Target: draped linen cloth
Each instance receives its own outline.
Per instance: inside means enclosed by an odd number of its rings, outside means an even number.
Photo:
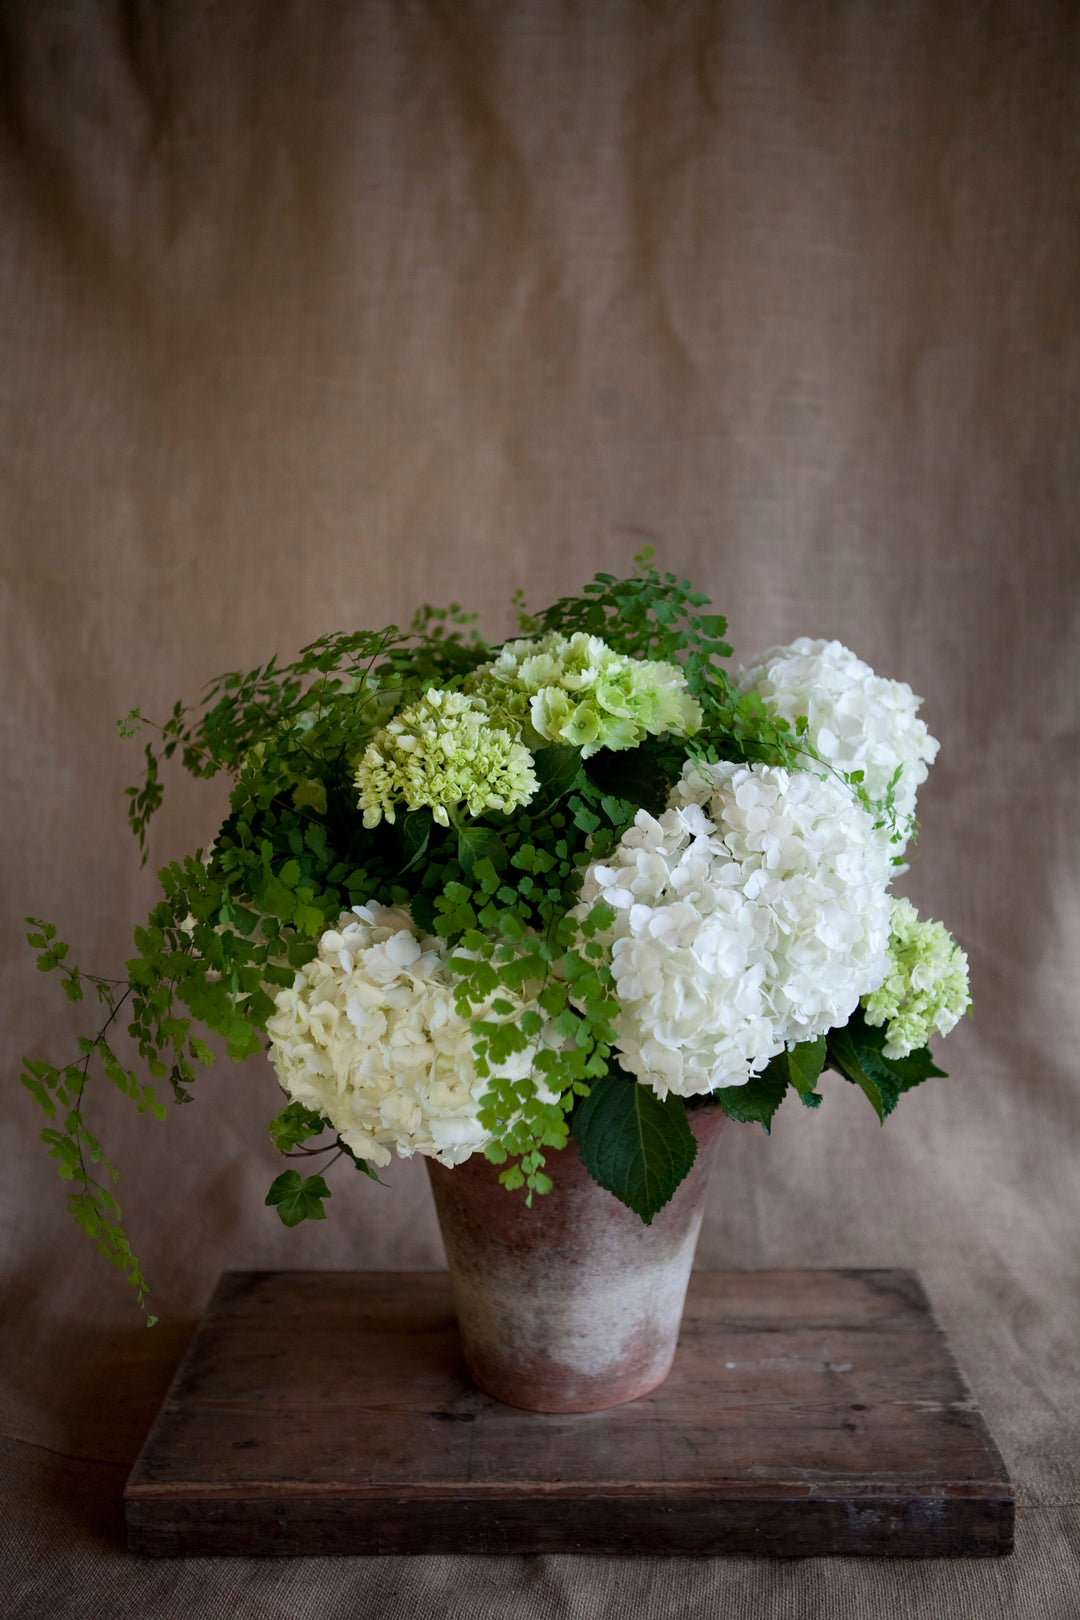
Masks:
[[[8,1],[0,5],[0,459],[4,1060],[0,1477],[4,1606],[10,1616],[626,1616],[1075,1616],[1080,1394],[1077,783],[1078,227],[1080,15],[1067,3],[799,5],[793,0],[492,4],[477,0]],[[162,1322],[148,1334],[127,1291],[70,1226],[35,1106],[16,1081],[21,1051],[65,1061],[80,1019],[22,945],[25,913],[52,919],[86,968],[117,972],[155,894],[154,868],[212,838],[225,798],[175,773],[141,873],[124,820],[123,787],[139,775],[139,744],[120,740],[113,721],[136,704],[158,718],[217,674],[294,651],[325,630],[406,620],[420,600],[474,606],[489,636],[512,633],[511,591],[539,607],[648,545],[730,617],[737,662],[801,634],[842,639],[882,673],[911,682],[942,753],[920,795],[921,836],[901,891],[954,930],[970,955],[976,1011],[938,1051],[950,1075],[907,1098],[883,1131],[862,1096],[832,1075],[817,1114],[785,1102],[772,1133],[730,1127],[698,1256],[704,1266],[907,1266],[919,1270],[1017,1483],[1018,1553],[1001,1563],[566,1558],[140,1562],[122,1550],[120,1490],[195,1318],[226,1267],[439,1267],[443,1255],[420,1164],[394,1165],[390,1191],[336,1174],[328,1221],[286,1232],[262,1202],[279,1164],[265,1132],[277,1096],[265,1061],[213,1069],[164,1128],[103,1087],[88,1111],[122,1172],[117,1191]]]

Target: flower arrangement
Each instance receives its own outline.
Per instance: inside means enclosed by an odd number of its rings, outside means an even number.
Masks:
[[[220,678],[196,711],[178,703],[145,751],[145,780],[129,791],[129,819],[146,857],[147,827],[162,798],[159,764],[175,755],[195,777],[231,776],[230,811],[211,845],[160,871],[161,892],[119,981],[81,972],[51,924],[29,918],[40,970],[58,971],[73,1002],[91,988],[103,1005],[103,1025],[65,1066],[27,1058],[21,1078],[50,1120],[42,1137],[71,1188],[70,1213],[145,1299],[145,1282],[121,1225],[112,1168],[83,1117],[92,1062],[144,1111],[165,1114],[152,1082],[166,1081],[177,1104],[190,1100],[197,1067],[215,1059],[196,1025],[220,1037],[234,1060],[268,1049],[281,1091],[268,1131],[282,1154],[333,1153],[374,1178],[392,1155],[426,1154],[451,1167],[480,1151],[496,1164],[508,1193],[546,1194],[546,1158],[574,1139],[591,1176],[649,1223],[690,1169],[696,1152],[686,1108],[708,1106],[767,1129],[789,1086],[812,1109],[826,1067],[862,1089],[883,1121],[908,1089],[939,1074],[926,1042],[952,1028],[969,1004],[966,957],[948,933],[889,892],[915,828],[915,796],[937,752],[907,685],[881,678],[840,643],[799,639],[730,676],[724,622],[687,583],[657,572],[646,552],[626,580],[605,575],[536,615],[518,605],[520,636],[492,648],[459,609],[421,609],[408,633],[392,627],[322,637],[294,660]],[[287,1225],[326,1217],[326,1177],[285,1170],[265,1200]],[[150,1081],[117,1054],[111,1028],[124,1023]],[[151,724],[135,709],[120,726],[125,736]]]

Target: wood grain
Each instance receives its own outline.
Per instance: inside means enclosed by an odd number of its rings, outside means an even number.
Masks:
[[[224,1275],[125,1488],[131,1549],[155,1555],[596,1551],[717,1554],[930,1556],[1002,1554],[1012,1550],[1013,1500],[1007,1473],[914,1274],[895,1270],[695,1272],[673,1372],[653,1394],[607,1412],[555,1416],[526,1412],[499,1403],[472,1386],[463,1366],[446,1274],[440,1273],[243,1272]]]

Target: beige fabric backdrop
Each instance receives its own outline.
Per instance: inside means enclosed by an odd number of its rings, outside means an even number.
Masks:
[[[0,5],[0,277],[3,555],[4,1179],[3,1485],[12,1528],[0,1541],[7,1613],[22,1616],[709,1616],[725,1614],[1074,1617],[1078,1614],[1078,1282],[1076,583],[1080,17],[1069,3],[531,3],[44,0]],[[120,1160],[122,1205],[163,1321],[147,1335],[125,1289],[81,1244],[35,1138],[40,1122],[15,1078],[22,1049],[62,1058],[72,1022],[21,944],[23,913],[52,916],[84,965],[110,972],[155,893],[125,829],[122,791],[139,762],[112,722],[135,703],[157,716],[223,668],[244,667],[331,629],[403,618],[420,599],[474,603],[491,635],[510,632],[513,588],[539,606],[603,568],[623,570],[643,542],[711,593],[742,657],[801,633],[837,637],[920,692],[942,755],[919,801],[923,832],[905,893],[956,930],[970,953],[978,1012],[941,1050],[952,1077],[908,1100],[883,1132],[862,1099],[834,1078],[817,1115],[785,1105],[772,1137],[732,1127],[699,1254],[704,1265],[903,1265],[920,1269],[1014,1474],[1020,1505],[1017,1557],[991,1565],[544,1559],[142,1564],[121,1551],[118,1494],[184,1340],[225,1266],[436,1266],[442,1257],[421,1167],[395,1167],[392,1192],[337,1177],[330,1221],[287,1234],[261,1204],[276,1162],[264,1135],[274,1087],[261,1060],[207,1074],[195,1104],[159,1127],[103,1094],[93,1114]],[[155,865],[213,835],[217,804],[177,779],[153,838]]]

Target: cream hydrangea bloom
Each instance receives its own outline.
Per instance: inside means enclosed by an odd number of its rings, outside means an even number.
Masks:
[[[524,740],[535,746],[543,742],[564,742],[580,748],[585,759],[601,748],[625,749],[637,746],[646,735],[663,733],[692,734],[701,725],[701,707],[688,692],[684,673],[678,665],[632,658],[618,653],[600,638],[579,632],[567,638],[554,632],[535,640],[518,640],[507,643],[493,662],[480,666],[471,679],[469,688],[484,695],[494,715],[519,728]]]
[[[472,817],[490,809],[510,811],[528,802],[538,787],[530,753],[509,731],[492,724],[483,699],[432,687],[420,701],[405,708],[373,737],[354,774],[365,828],[373,828],[384,818],[393,824],[396,806],[404,803],[410,811],[428,805],[439,825],[449,826],[449,810],[464,801]]]
[[[787,647],[773,647],[738,672],[736,682],[740,692],[758,691],[769,709],[794,724],[802,716],[808,721],[807,737],[822,758],[842,773],[864,772],[862,785],[872,803],[882,805],[898,766],[901,774],[894,791],[894,826],[904,843],[910,836],[918,788],[925,781],[940,746],[917,715],[921,701],[906,683],[882,678],[839,641],[812,640],[802,636]]]
[[[841,781],[762,765],[688,763],[659,821],[641,811],[610,857],[587,868],[579,917],[600,899],[614,909],[614,921],[601,939],[608,944],[620,1008],[615,1037],[622,1065],[663,1097],[670,1091],[686,1096],[745,1083],[785,1047],[845,1023],[863,994],[879,985],[887,968],[889,855],[873,832],[872,820]]]
[[[379,1165],[389,1164],[392,1146],[402,1158],[424,1153],[449,1166],[459,1164],[492,1139],[478,1120],[478,1106],[491,1081],[476,1074],[470,1021],[455,1010],[455,974],[446,966],[446,941],[422,933],[406,911],[371,906],[355,907],[320,937],[318,955],[297,973],[293,986],[276,995],[277,1014],[268,1021],[272,1062],[287,1095],[328,1118],[344,1142],[358,1155]],[[500,985],[498,993],[514,1010],[498,1016],[485,1005],[472,1014],[496,1022],[517,1021],[535,1002]],[[529,1079],[538,1046],[534,1043],[502,1064],[499,1074],[513,1080]]]
[[[883,1056],[897,1060],[924,1046],[934,1033],[948,1034],[970,1005],[967,957],[944,925],[936,921],[922,921],[910,900],[897,897],[892,902],[888,971],[883,983],[863,999],[866,1022],[875,1027],[887,1024]]]

